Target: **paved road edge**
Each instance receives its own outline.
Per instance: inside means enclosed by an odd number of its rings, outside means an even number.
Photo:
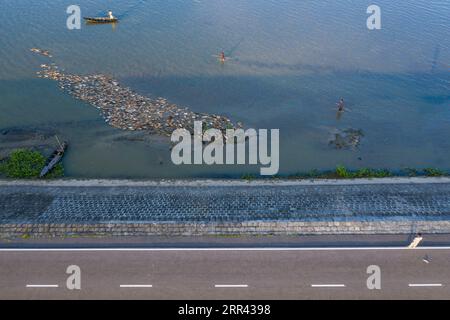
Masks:
[[[243,235],[332,235],[353,234],[357,235],[396,234],[426,233],[431,234],[437,234],[450,233],[450,220],[404,220],[400,221],[385,220],[381,221],[347,221],[343,222],[335,221],[279,221],[265,222],[253,221],[238,223],[200,223],[160,222],[156,223],[148,222],[130,223],[132,222],[115,223],[71,224],[0,224],[0,238],[4,239],[17,238],[65,237],[78,236],[161,236],[185,236],[220,235],[226,236]]]
[[[411,184],[450,183],[450,177],[388,177],[386,178],[368,178],[346,179],[259,179],[252,180],[228,179],[164,179],[142,180],[112,179],[75,179],[39,180],[22,180],[0,179],[0,187],[9,186],[28,186],[65,187],[140,187],[157,186],[162,187],[167,186],[171,187],[176,186],[269,186],[294,186],[303,185],[307,186],[314,185],[338,185],[393,184]]]

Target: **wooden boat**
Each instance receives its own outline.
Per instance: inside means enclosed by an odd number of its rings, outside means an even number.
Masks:
[[[48,159],[45,166],[42,170],[40,174],[40,178],[44,177],[46,175],[60,162],[63,157],[68,145],[66,142],[63,142],[52,154]]]
[[[84,17],[83,19],[88,23],[113,23],[118,22],[118,18],[112,17],[114,18],[104,17]]]
[[[84,20],[88,23],[114,23],[118,21],[118,18],[114,17],[112,13],[112,11],[108,11],[108,16],[106,17],[84,17]]]

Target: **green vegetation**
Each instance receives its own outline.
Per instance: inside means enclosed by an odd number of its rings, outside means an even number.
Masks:
[[[336,171],[337,176],[340,178],[352,178],[352,174],[343,166],[337,166]]]
[[[350,171],[346,168],[343,166],[338,166],[336,169],[336,174],[338,178],[350,179],[355,178],[378,178],[389,177],[393,175],[392,173],[387,170],[376,170],[367,168],[363,168],[356,171]]]
[[[411,168],[406,168],[400,171],[391,171],[383,169],[377,169],[363,168],[356,170],[351,170],[339,164],[334,171],[323,171],[313,170],[307,173],[299,173],[286,177],[289,179],[347,179],[370,178],[380,178],[397,176],[398,177],[404,176],[415,177],[425,176],[432,177],[450,176],[450,173],[439,169],[431,168],[426,168],[422,170]],[[279,175],[278,178],[282,178]]]
[[[394,175],[394,174],[387,170],[383,169],[378,170],[368,169],[361,169],[356,172],[356,177],[359,178],[379,178],[390,177]]]
[[[312,170],[306,174],[307,176],[312,178],[315,177],[319,176],[320,174],[320,173],[317,169],[313,169],[315,170]]]
[[[249,181],[253,180],[257,178],[255,175],[251,174],[246,174],[242,175],[241,179]]]
[[[438,177],[447,175],[445,173],[445,172],[439,169],[433,168],[426,168],[423,170],[425,175],[431,177]]]
[[[40,152],[29,150],[19,149],[12,152],[8,158],[0,164],[0,174],[1,174],[9,178],[30,179],[38,178],[40,173],[42,169],[46,163],[46,159]],[[55,178],[63,176],[63,172],[64,172],[62,164],[60,162],[45,178]]]
[[[234,127],[231,123],[227,123],[226,125],[226,129],[234,129]]]
[[[202,122],[202,131],[203,135],[209,128],[210,130],[210,125],[209,127],[208,123],[204,122]]]
[[[412,177],[419,176],[420,174],[419,170],[418,170],[414,168],[404,168],[406,169],[402,170],[407,176]]]

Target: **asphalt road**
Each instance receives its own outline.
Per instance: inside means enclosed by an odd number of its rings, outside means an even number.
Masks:
[[[5,299],[298,299],[450,299],[450,247],[420,247],[414,250],[403,247],[335,248],[261,247],[257,246],[236,248],[197,248],[193,247],[177,248],[107,248],[6,248],[0,249],[0,298]],[[69,276],[66,271],[71,264],[80,267],[80,289],[69,290],[66,283]],[[372,274],[367,274],[367,268],[373,264],[380,268],[381,289],[368,289],[367,280]]]

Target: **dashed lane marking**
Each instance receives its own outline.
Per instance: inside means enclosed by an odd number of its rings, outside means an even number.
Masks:
[[[27,283],[26,288],[57,288],[60,286],[56,284],[28,284]]]
[[[146,284],[123,284],[119,286],[121,287],[119,288],[152,288],[153,286],[154,285]]]
[[[311,287],[316,288],[341,288],[346,287],[345,284],[311,284]]]
[[[248,285],[244,284],[217,284],[216,283],[215,288],[248,288]]]
[[[409,287],[442,287],[443,285],[439,283],[430,284],[422,283],[421,284],[417,283],[415,284],[409,284]]]

